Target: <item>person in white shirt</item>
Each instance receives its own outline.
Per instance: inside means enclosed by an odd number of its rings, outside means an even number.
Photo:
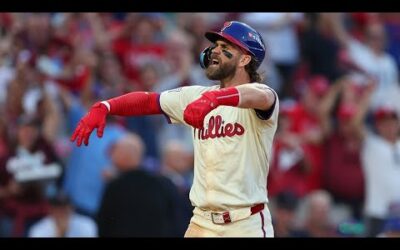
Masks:
[[[373,114],[376,133],[368,132],[366,136],[362,150],[362,161],[366,184],[366,197],[364,210],[365,214],[366,230],[366,235],[371,237],[375,236],[382,230],[383,224],[389,214],[389,208],[392,203],[400,200],[400,141],[399,134],[400,130],[399,119],[399,115],[393,107],[387,107],[383,106],[376,109]]]
[[[360,71],[376,79],[377,83],[377,87],[370,104],[371,108],[374,109],[381,105],[388,104],[386,102],[399,104],[398,100],[400,95],[399,78],[397,66],[394,57],[386,52],[386,32],[383,23],[378,21],[370,21],[366,26],[364,31],[365,35],[364,41],[360,41],[353,37],[346,31],[340,15],[331,14],[331,16],[336,37],[342,45],[347,51],[348,56],[358,71]]]
[[[44,237],[48,238],[53,237],[97,237],[97,226],[95,222],[92,218],[75,213],[69,199],[65,194],[60,193],[50,199],[49,200],[50,206],[49,211],[49,215],[32,225],[28,232],[28,237]]]
[[[268,44],[267,51],[270,60],[268,65],[264,63],[262,67],[264,71],[271,67],[275,66],[280,80],[276,89],[281,97],[294,97],[294,92],[292,78],[296,67],[300,61],[300,45],[296,26],[303,22],[304,17],[303,13],[264,12],[259,13],[255,12],[243,13],[241,16],[241,20],[258,30],[265,40],[266,44]]]

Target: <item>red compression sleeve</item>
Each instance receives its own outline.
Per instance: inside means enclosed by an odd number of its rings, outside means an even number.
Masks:
[[[217,90],[209,91],[211,93],[215,96],[217,100],[219,105],[231,106],[235,106],[235,107],[239,105],[240,95],[238,89],[234,87],[228,87],[230,88],[225,88]]]
[[[110,106],[109,114],[114,115],[128,116],[143,115],[162,114],[161,108],[159,104],[159,94],[151,92],[132,92],[127,94],[120,96],[107,100]]]

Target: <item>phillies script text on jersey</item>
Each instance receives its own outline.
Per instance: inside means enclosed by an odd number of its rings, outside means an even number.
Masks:
[[[245,131],[244,127],[240,124],[236,122],[234,124],[230,123],[223,124],[224,122],[221,117],[222,116],[219,115],[215,116],[211,116],[208,123],[208,126],[205,130],[205,128],[200,129],[198,135],[198,139],[202,139],[202,140],[218,138],[228,136],[228,137],[232,137],[236,135],[243,135]],[[197,129],[193,130],[196,131]]]

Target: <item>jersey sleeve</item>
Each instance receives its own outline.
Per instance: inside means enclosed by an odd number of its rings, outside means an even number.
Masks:
[[[268,87],[269,90],[271,90],[275,97],[275,99],[271,107],[267,110],[263,110],[255,109],[255,112],[258,118],[262,120],[268,120],[272,118],[273,120],[273,117],[272,117],[275,112],[275,111],[277,108],[279,112],[279,101],[277,93],[272,89],[273,88]]]
[[[162,111],[167,118],[169,123],[179,123],[186,124],[183,118],[183,114],[186,107],[189,103],[200,97],[201,93],[205,92],[207,89],[207,87],[197,86],[187,86],[161,92],[159,102]]]
[[[262,124],[262,127],[266,127],[277,126],[279,111],[279,98],[276,92],[271,88],[269,88],[273,93],[275,97],[275,100],[272,106],[267,110],[262,110],[254,109],[255,116],[258,121],[257,122]]]
[[[278,97],[276,93],[271,89],[275,97],[275,99],[271,107],[267,110],[263,110],[255,109],[256,113],[257,116],[262,120],[266,120],[270,119],[275,109],[276,104],[278,100]]]

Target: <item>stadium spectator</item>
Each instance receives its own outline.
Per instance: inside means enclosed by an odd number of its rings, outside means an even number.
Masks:
[[[191,218],[193,214],[192,211],[194,208],[191,204],[189,197],[190,188],[192,184],[193,178],[193,152],[189,150],[185,147],[185,144],[180,141],[176,140],[172,140],[167,142],[166,141],[164,148],[162,156],[162,163],[161,174],[171,180],[178,190],[180,195],[178,201],[178,205],[183,207],[181,208],[182,214],[176,222],[179,226],[181,235],[184,235]]]
[[[397,66],[395,60],[390,54],[386,52],[387,45],[386,40],[386,32],[383,23],[378,19],[373,19],[365,25],[365,41],[361,42],[351,36],[344,26],[343,21],[339,14],[335,14],[331,13],[329,17],[333,25],[334,35],[343,48],[345,48],[347,54],[355,69],[376,79],[378,82],[370,103],[371,108],[375,108],[380,105],[390,102],[398,103],[398,98],[392,97],[391,92],[399,92],[399,79]]]
[[[273,200],[273,211],[274,216],[273,220],[274,228],[274,236],[279,238],[286,237],[297,237],[303,235],[298,235],[295,228],[296,214],[299,198],[295,194],[291,192],[286,191],[278,194],[276,196]]]
[[[18,118],[17,137],[15,147],[11,148],[9,155],[0,162],[0,170],[3,177],[2,186],[6,192],[2,202],[4,216],[1,221],[7,220],[13,222],[12,227],[7,230],[6,235],[18,237],[26,236],[26,231],[30,224],[46,214],[48,209],[48,205],[46,197],[51,194],[57,187],[58,179],[61,178],[63,170],[61,162],[48,141],[43,136],[40,131],[41,125],[36,117],[25,115]]]
[[[375,237],[383,228],[385,220],[389,215],[389,209],[391,204],[400,200],[400,188],[399,184],[400,172],[400,144],[399,133],[400,129],[399,122],[399,115],[393,107],[389,106],[382,106],[373,111],[374,130],[367,133],[362,150],[362,162],[366,183],[366,198],[364,206],[365,213],[366,235],[370,237]]]
[[[170,180],[141,169],[140,166],[145,148],[142,139],[135,134],[129,134],[117,141],[111,149],[111,155],[113,164],[118,171],[117,176],[108,183],[104,192],[97,218],[100,237],[181,237],[177,224],[178,216],[183,216],[175,200],[179,195],[177,189]]]
[[[298,235],[302,237],[336,237],[336,227],[333,223],[331,217],[333,205],[331,195],[327,191],[321,190],[315,190],[309,194],[303,202],[304,209],[305,214],[304,220],[301,224],[297,232]]]
[[[272,13],[243,13],[240,17],[243,21],[259,31],[268,45],[266,53],[270,55],[270,59],[269,63],[273,63],[277,69],[282,80],[281,85],[278,89],[278,94],[283,98],[294,97],[293,81],[292,76],[300,60],[300,48],[298,32],[298,27],[303,20],[303,13],[285,13],[276,12]]]
[[[364,188],[364,177],[361,160],[361,149],[365,134],[365,120],[368,110],[369,105],[375,86],[374,82],[367,82],[363,88],[361,93],[355,92],[359,90],[349,78],[344,78],[333,85],[330,93],[323,106],[324,112],[322,120],[325,135],[323,157],[324,164],[323,167],[323,188],[330,192],[333,197],[336,204],[344,204],[352,209],[352,216],[357,220],[361,220],[362,216],[362,207],[364,200],[365,189]],[[329,120],[332,112],[336,115],[336,122]],[[336,111],[334,111],[334,106],[335,98],[338,103]]]
[[[96,137],[91,138],[95,147],[81,149],[73,148],[68,158],[63,185],[63,189],[69,196],[73,205],[78,213],[89,216],[93,218],[96,216],[106,181],[103,175],[107,170],[111,168],[111,161],[108,152],[111,146],[115,141],[124,136],[126,130],[115,121],[110,123],[107,135],[100,140]],[[78,99],[65,89],[60,92],[63,103],[66,110],[66,115],[68,127],[71,128],[77,123],[79,118],[86,110],[82,103],[87,103],[82,96],[82,100]]]
[[[49,214],[31,226],[28,233],[28,237],[41,237],[48,238],[55,237],[59,238],[64,237],[97,237],[97,226],[94,220],[89,217],[83,216],[75,213],[68,197],[60,191],[49,198]]]

